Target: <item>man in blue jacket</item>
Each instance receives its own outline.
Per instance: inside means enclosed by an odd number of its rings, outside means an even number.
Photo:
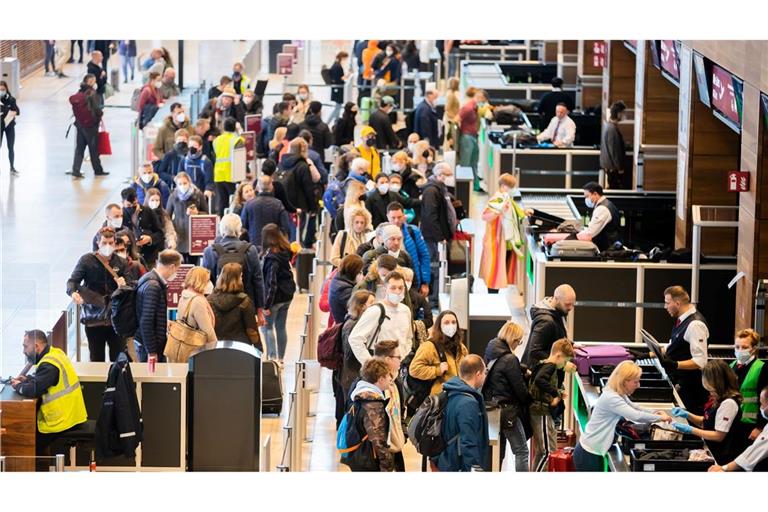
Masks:
[[[397,225],[401,229],[406,252],[411,256],[414,274],[414,284],[419,288],[419,292],[425,297],[429,294],[430,272],[430,254],[426,243],[418,227],[407,224],[403,206],[397,202],[391,202],[387,208],[387,217],[390,223]]]
[[[480,391],[485,379],[485,364],[479,355],[471,354],[462,359],[459,366],[459,376],[452,378],[444,384],[443,390],[447,392],[447,402],[443,420],[442,434],[447,444],[446,448],[437,458],[438,471],[471,471],[473,467],[488,471],[489,467],[488,455],[489,447],[488,420],[483,398]]]
[[[138,328],[134,336],[134,343],[137,357],[140,362],[147,362],[149,356],[156,356],[158,362],[164,362],[165,358],[163,354],[166,342],[167,332],[167,283],[175,277],[182,260],[181,254],[174,250],[164,250],[159,254],[156,267],[141,278],[136,289],[136,315],[138,323]]]
[[[434,89],[430,89],[426,93],[423,101],[417,106],[414,112],[414,120],[413,131],[419,135],[424,140],[428,140],[431,146],[435,148],[439,148],[440,144],[438,129],[438,116],[435,105],[438,97],[438,91]]]

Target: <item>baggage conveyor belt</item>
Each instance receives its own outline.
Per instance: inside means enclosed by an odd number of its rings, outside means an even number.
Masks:
[[[521,202],[524,208],[528,208],[538,210],[548,214],[568,220],[581,220],[579,213],[569,196],[564,193],[538,192],[528,192],[523,190],[521,193]]]

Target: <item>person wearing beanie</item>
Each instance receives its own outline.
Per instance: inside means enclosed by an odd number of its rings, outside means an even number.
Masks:
[[[370,165],[370,173],[374,181],[381,171],[381,161],[377,146],[377,133],[375,129],[369,125],[362,128],[361,133],[362,142],[356,147],[359,153],[361,158],[365,159]]]
[[[321,115],[322,107],[322,103],[318,101],[310,101],[308,111],[303,122],[299,125],[301,129],[309,131],[312,135],[312,143],[311,148],[324,158],[324,151],[333,144],[331,131],[328,126],[322,119]]]

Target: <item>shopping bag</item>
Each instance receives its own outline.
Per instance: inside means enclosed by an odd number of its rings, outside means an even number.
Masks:
[[[99,155],[111,155],[112,153],[110,138],[109,133],[102,122],[99,129],[98,136],[98,149]]]

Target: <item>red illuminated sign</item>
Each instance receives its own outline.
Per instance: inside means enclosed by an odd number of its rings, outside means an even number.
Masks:
[[[740,120],[733,80],[732,75],[728,72],[716,65],[713,65],[712,80],[712,103],[715,108],[735,124],[740,126]]]
[[[660,40],[660,61],[662,69],[666,71],[670,75],[677,80],[679,80],[679,60],[674,40]]]
[[[593,67],[600,68],[604,68],[606,61],[606,41],[593,41]]]

